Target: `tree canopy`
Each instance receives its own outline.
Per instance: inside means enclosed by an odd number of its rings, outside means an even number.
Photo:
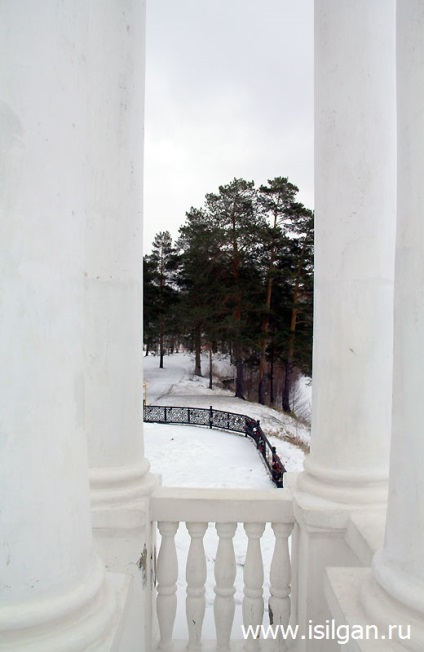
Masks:
[[[314,213],[296,200],[298,188],[285,177],[277,177],[256,189],[254,182],[237,179],[219,187],[217,192],[206,194],[203,207],[188,209],[177,240],[173,242],[168,231],[156,234],[151,254],[144,257],[144,337],[146,352],[158,350],[162,367],[165,347],[173,349],[178,343],[195,351],[195,373],[201,376],[201,350],[229,352],[236,369],[235,395],[241,398],[256,398],[260,403],[279,404],[286,411],[290,411],[290,389],[295,371],[311,374],[313,301],[313,243]]]

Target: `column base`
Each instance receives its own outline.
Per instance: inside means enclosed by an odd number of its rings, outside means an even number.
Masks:
[[[0,607],[0,651],[11,652],[79,652],[108,652],[113,650],[116,636],[121,626],[121,620],[129,588],[130,578],[123,575],[111,574],[106,573],[103,563],[95,556],[91,574],[68,593],[58,594]]]
[[[384,553],[384,549],[379,549],[375,555],[373,561],[373,574],[378,583],[394,600],[398,601],[414,611],[420,613],[424,619],[424,584],[422,575],[409,573],[400,569],[393,560]],[[406,532],[404,536],[408,536]]]
[[[97,508],[126,506],[130,503],[146,497],[152,492],[157,483],[157,478],[149,473],[150,465],[147,459],[145,458],[136,464],[116,467],[108,467],[90,468],[89,474],[91,493],[91,502],[93,510]]]
[[[361,602],[369,619],[386,626],[395,624],[402,627],[402,632],[405,633],[409,626],[411,635],[410,640],[403,640],[402,644],[407,649],[421,652],[424,648],[424,588],[422,580],[419,576],[401,571],[384,553],[384,549],[380,549],[374,557],[373,562],[372,573],[363,584],[361,591]]]
[[[154,550],[155,541],[152,537],[150,522],[150,495],[160,483],[160,477],[143,471],[149,468],[148,463],[130,467],[95,469],[90,471],[92,490],[92,516],[93,536],[96,552],[105,562],[108,569],[116,573],[125,573],[132,578],[131,593],[127,608],[127,614],[123,652],[137,652],[141,649],[150,649],[151,631],[151,596]]]
[[[357,566],[359,561],[346,542],[346,533],[350,517],[349,507],[294,490],[294,512],[296,523],[295,544],[292,544],[293,558],[293,614],[301,631],[306,634],[311,622],[317,625],[323,625],[331,616],[324,594],[324,577],[326,567],[335,565],[346,566]],[[338,649],[336,642],[329,640],[317,640],[309,641],[306,635],[296,641],[298,652],[331,652]]]
[[[326,572],[325,593],[335,624],[333,630],[339,633],[340,637],[350,637],[343,647],[350,652],[403,652],[407,650],[414,652],[421,652],[424,648],[424,620],[422,616],[393,599],[376,581],[371,570],[367,568],[328,568]]]
[[[327,567],[337,566],[344,567],[355,567],[361,565],[361,561],[349,544],[348,533],[352,514],[365,515],[371,513],[382,517],[382,511],[387,495],[387,484],[385,480],[364,483],[363,487],[352,475],[346,482],[336,473],[329,478],[322,473],[316,476],[309,471],[316,468],[307,464],[308,469],[294,477],[288,477],[287,482],[294,496],[294,512],[297,525],[296,544],[293,548],[293,566],[295,594],[294,600],[297,622],[301,630],[307,632],[310,622],[323,626],[332,616],[324,594],[324,579]],[[310,650],[325,652],[338,648],[334,641],[301,639],[296,642],[300,652]]]
[[[324,468],[306,458],[304,465],[305,471],[299,474],[297,485],[298,490],[313,497],[317,497],[334,503],[343,505],[347,508],[356,506],[361,507],[376,507],[387,504],[388,492],[388,481],[387,472],[359,473],[350,473],[346,470],[336,471]]]

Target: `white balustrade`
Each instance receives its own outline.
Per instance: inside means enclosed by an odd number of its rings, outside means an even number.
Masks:
[[[250,626],[254,627],[262,624],[264,611],[263,590],[264,573],[260,542],[265,526],[263,523],[246,523],[244,526],[248,539],[248,545],[244,570],[243,622],[246,629]],[[258,649],[259,645],[259,640],[249,636],[246,642],[245,649],[254,651]]]
[[[233,540],[237,525],[236,523],[217,523],[216,528],[219,539],[214,571],[216,585],[214,590],[216,595],[214,603],[214,612],[216,631],[217,649],[223,652],[230,649],[231,632],[235,611],[235,605],[234,594],[236,590],[234,584],[236,576],[236,564]]]
[[[177,605],[176,585],[178,578],[178,565],[175,538],[179,522],[185,522],[190,536],[186,568],[186,612],[188,628],[186,641],[188,650],[199,650],[202,644],[205,610],[206,561],[204,539],[208,523],[215,523],[218,540],[214,567],[215,585],[214,589],[215,595],[213,612],[216,634],[216,649],[220,652],[226,652],[230,649],[235,610],[235,600],[236,558],[233,540],[238,523],[243,523],[247,538],[247,550],[244,562],[243,587],[244,596],[242,610],[244,628],[262,626],[264,610],[264,567],[261,548],[261,540],[266,524],[271,522],[275,537],[275,542],[270,572],[270,624],[287,626],[290,615],[290,582],[291,574],[288,541],[293,525],[292,497],[289,490],[273,490],[269,491],[214,489],[189,489],[160,487],[153,493],[151,501],[151,519],[158,522],[162,541],[157,562],[157,612],[160,634],[159,649],[171,650],[173,645],[172,637]],[[258,650],[260,641],[250,636],[244,643],[246,650]],[[282,645],[282,641],[277,639],[276,645]]]
[[[191,538],[190,548],[188,554],[186,570],[187,590],[186,609],[187,621],[189,636],[188,650],[196,650],[200,648],[202,627],[205,613],[205,585],[207,573],[205,553],[203,543],[203,538],[209,523],[187,523],[187,528]]]
[[[291,570],[290,557],[288,539],[293,528],[293,524],[279,523],[272,523],[272,528],[275,535],[275,546],[270,571],[270,596],[268,608],[270,623],[273,627],[280,626],[287,627],[289,622],[291,609],[290,592]],[[284,649],[285,645],[284,639],[280,635],[275,642],[275,649],[279,650]]]
[[[175,535],[179,526],[179,522],[159,522],[158,527],[162,540],[157,563],[157,571],[158,591],[157,600],[157,612],[160,634],[160,638],[159,649],[167,650],[172,647],[172,637],[177,605],[177,596],[176,596],[178,573],[178,562],[175,543]]]

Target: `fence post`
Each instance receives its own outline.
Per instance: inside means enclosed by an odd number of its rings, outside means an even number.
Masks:
[[[210,406],[209,413],[209,428],[212,429],[213,425],[213,408],[214,407]]]

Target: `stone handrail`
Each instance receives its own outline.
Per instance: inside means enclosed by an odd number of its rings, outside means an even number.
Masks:
[[[158,488],[151,497],[151,521],[157,522],[162,541],[156,565],[157,594],[156,607],[160,634],[158,644],[159,649],[174,649],[173,633],[177,604],[177,583],[180,572],[178,565],[175,536],[181,522],[185,523],[190,537],[190,543],[186,563],[186,604],[188,649],[198,649],[202,641],[202,627],[205,614],[206,561],[203,539],[209,524],[216,524],[217,545],[214,568],[214,620],[216,632],[216,650],[229,650],[235,607],[234,595],[235,591],[236,564],[233,540],[238,522],[243,524],[247,540],[243,572],[243,623],[245,628],[263,624],[264,606],[263,590],[264,574],[260,542],[266,523],[271,523],[275,538],[270,573],[269,615],[272,625],[287,625],[290,617],[290,589],[291,571],[288,540],[293,527],[292,497],[289,491],[282,492],[261,490],[168,488]],[[245,649],[256,650],[258,641],[251,637],[245,641]]]

